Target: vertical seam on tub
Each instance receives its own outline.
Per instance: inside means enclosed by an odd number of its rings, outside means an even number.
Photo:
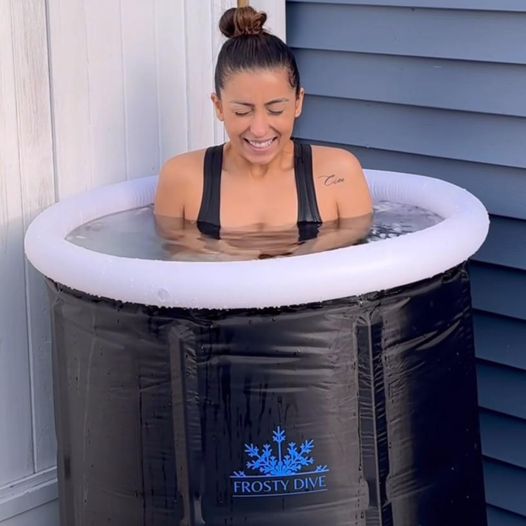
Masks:
[[[384,493],[381,488],[384,480],[380,457],[380,447],[377,435],[377,423],[378,401],[376,381],[376,371],[374,349],[374,334],[372,320],[373,314],[369,314],[366,318],[362,319],[363,326],[357,330],[359,411],[360,441],[360,448],[364,475],[369,491],[368,509],[376,510],[377,517],[366,513],[366,524],[378,526],[392,526],[392,511],[384,513],[383,504]],[[364,438],[368,431],[367,427],[372,436],[368,443]],[[365,370],[365,374],[360,374],[361,369]],[[371,499],[371,489],[375,491]],[[368,404],[370,413],[366,414]],[[367,426],[367,418],[371,419]],[[381,370],[383,376],[383,368],[381,364]],[[387,426],[384,433],[387,434]]]
[[[59,314],[57,314],[60,294],[58,285],[45,277],[50,303],[50,317],[52,332],[52,361],[53,389],[55,426],[57,433],[57,470],[59,506],[59,514],[61,519],[74,516],[71,510],[74,500],[66,493],[71,492],[72,485],[65,482],[70,476],[71,462],[71,445],[66,443],[71,441],[69,422],[65,423],[70,408],[63,408],[69,401],[67,396],[59,396],[63,382],[61,369],[63,365],[59,357],[60,342],[57,329]],[[61,299],[63,309],[64,298]],[[69,453],[68,457],[65,452]]]
[[[178,333],[173,337],[168,336],[171,367],[172,401],[173,426],[176,470],[177,488],[176,500],[181,495],[180,503],[182,508],[181,526],[188,526],[193,525],[193,514],[192,499],[190,494],[191,490],[191,465],[189,465],[190,455],[190,450],[187,425],[188,419],[188,414],[186,401],[187,389],[185,359],[185,350],[183,344],[183,339]],[[177,452],[181,450],[178,444],[182,445],[183,453],[181,456],[183,460],[177,460]],[[176,395],[180,400],[178,405]],[[186,488],[180,488],[184,484]],[[181,468],[179,473],[178,464]],[[176,438],[178,434],[180,439]],[[172,349],[172,341],[174,344]],[[180,426],[176,426],[179,422]],[[179,489],[183,489],[182,493]]]
[[[84,503],[88,503],[89,491],[89,485],[87,482],[89,474],[86,468],[86,464],[89,435],[88,428],[91,415],[90,410],[92,405],[90,395],[91,385],[92,366],[98,338],[97,329],[97,312],[95,308],[90,309],[91,321],[91,328],[93,332],[90,339],[87,365],[85,373],[86,381],[84,393],[84,412],[82,420],[82,464],[83,468],[81,477],[82,483],[81,487],[82,491],[82,498]]]
[[[371,384],[370,388],[371,392],[371,407],[372,415],[373,437],[374,454],[375,474],[375,495],[379,517],[379,525],[382,525],[381,512],[381,492],[379,487],[380,483],[379,478],[379,466],[377,442],[376,402],[376,388],[374,364],[373,340],[372,335],[372,328],[369,320],[367,335],[368,370],[371,380]]]
[[[386,526],[392,526],[393,522],[391,504],[388,500],[387,495],[387,480],[389,473],[389,441],[387,425],[387,416],[386,401],[387,395],[385,381],[385,354],[384,343],[382,338],[384,317],[381,317],[379,340],[381,342],[380,347],[380,355],[377,357],[378,367],[373,359],[373,370],[375,374],[375,429],[378,433],[378,427],[380,427],[380,435],[376,434],[378,477],[378,488],[381,506],[379,508],[381,525]],[[374,342],[379,341],[371,336],[371,348],[374,356]],[[379,312],[384,312],[381,308]]]
[[[146,501],[145,474],[145,469],[144,462],[147,457],[144,447],[144,437],[143,433],[145,427],[143,421],[143,404],[142,375],[140,360],[143,358],[139,355],[135,362],[135,372],[137,383],[139,420],[137,433],[139,444],[138,450],[140,454],[138,461],[141,482],[141,486],[143,494],[142,507],[142,524],[147,525],[146,516],[147,506]]]

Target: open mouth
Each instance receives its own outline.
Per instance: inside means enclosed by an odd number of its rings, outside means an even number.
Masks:
[[[264,151],[269,149],[277,139],[277,137],[273,137],[273,138],[262,141],[260,140],[251,140],[244,138],[245,141],[254,149],[258,151]]]

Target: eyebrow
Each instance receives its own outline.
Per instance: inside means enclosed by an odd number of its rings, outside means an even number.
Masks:
[[[269,106],[278,103],[285,103],[289,101],[289,99],[285,98],[281,98],[279,99],[275,99],[266,103],[265,102],[265,106]],[[253,108],[256,105],[247,102],[239,101],[231,100],[233,101],[229,101],[229,103],[234,104],[236,104]]]

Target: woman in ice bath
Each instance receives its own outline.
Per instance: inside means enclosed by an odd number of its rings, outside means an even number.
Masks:
[[[220,29],[227,38],[219,54],[215,74],[215,90],[212,99],[218,119],[223,122],[230,140],[226,144],[179,155],[168,161],[161,172],[155,203],[157,225],[164,236],[174,238],[182,245],[201,252],[212,242],[215,250],[243,259],[317,251],[349,245],[365,237],[370,225],[372,202],[360,163],[352,154],[342,149],[301,144],[291,138],[295,120],[301,114],[304,97],[294,56],[285,43],[263,29],[266,14],[249,7],[227,9],[220,21]],[[321,236],[324,225],[331,225],[331,231]],[[203,235],[196,235],[196,228]]]

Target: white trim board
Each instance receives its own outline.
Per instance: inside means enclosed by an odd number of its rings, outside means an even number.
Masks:
[[[55,467],[29,476],[4,486],[0,487],[0,522],[4,521],[18,515],[52,501],[58,498],[57,472]]]
[[[59,506],[58,500],[54,500],[35,508],[22,513],[2,522],[2,526],[59,526]]]

